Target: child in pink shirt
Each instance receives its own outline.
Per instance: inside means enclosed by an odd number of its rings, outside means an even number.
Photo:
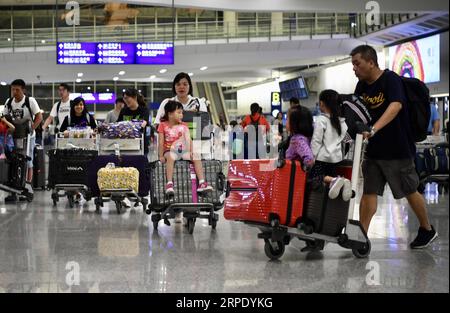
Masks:
[[[159,138],[159,158],[162,163],[166,163],[166,173],[167,177],[166,192],[165,190],[166,195],[173,195],[174,193],[173,174],[175,161],[178,159],[190,160],[193,162],[196,174],[199,180],[199,185],[196,192],[212,191],[212,187],[207,184],[204,178],[204,175],[201,160],[193,160],[192,143],[187,125],[182,122],[183,114],[183,107],[181,103],[174,101],[169,101],[165,106],[165,112],[164,117],[158,128]]]

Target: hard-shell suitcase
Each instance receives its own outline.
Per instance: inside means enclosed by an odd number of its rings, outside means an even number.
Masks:
[[[157,210],[165,207],[171,203],[196,203],[195,198],[192,192],[192,183],[190,162],[182,160],[175,162],[173,181],[174,183],[174,196],[172,200],[165,197],[165,187],[167,182],[166,171],[166,165],[158,161],[151,163],[150,168],[151,186],[150,191],[152,208]],[[221,199],[224,189],[225,179],[222,170],[222,163],[217,160],[202,160],[202,165],[205,175],[206,182],[214,189],[210,192],[198,195],[197,203],[210,203],[214,205],[215,210],[223,208],[223,199]]]
[[[345,202],[340,195],[335,199],[329,199],[328,194],[329,188],[320,183],[315,183],[308,181],[305,188],[304,213],[302,218],[302,222],[310,227],[312,232],[332,236],[338,236],[346,225],[348,217],[349,206],[350,202]]]
[[[224,212],[225,219],[232,220],[263,223],[268,224],[274,219],[278,219],[280,224],[295,227],[301,219],[303,212],[303,199],[305,188],[306,174],[303,170],[299,161],[280,161],[281,165],[275,160],[234,160],[229,163],[227,189],[227,197],[225,201]]]
[[[49,161],[48,187],[53,188],[58,184],[76,184],[88,186],[88,170],[91,163],[97,156],[98,152],[95,150],[73,149],[53,149],[48,151]]]
[[[46,185],[46,178],[45,157],[45,153],[43,147],[37,144],[34,150],[33,165],[33,188],[38,189],[45,189]]]

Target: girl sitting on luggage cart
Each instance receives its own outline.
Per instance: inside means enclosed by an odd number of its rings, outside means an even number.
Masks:
[[[320,133],[324,131],[320,120],[313,129],[313,120],[311,112],[307,108],[298,106],[292,108],[288,111],[288,115],[286,127],[291,136],[289,146],[286,152],[286,159],[293,160],[300,160],[308,174],[308,179],[314,183],[323,183],[330,184],[329,198],[335,199],[344,185],[344,191],[342,196],[345,201],[349,200],[351,196],[351,188],[350,181],[344,178],[336,177],[335,168],[335,164],[330,164],[320,160],[315,159],[313,151],[310,145],[311,139],[318,141]],[[350,191],[346,192],[345,188],[349,188]],[[341,132],[346,130],[342,127]]]
[[[65,137],[69,134],[67,130],[70,127],[89,127],[93,129],[97,129],[97,124],[95,118],[89,113],[85,104],[85,100],[81,97],[78,97],[71,101],[71,108],[70,113],[64,120],[60,128],[60,132],[63,132]]]
[[[314,166],[311,170],[312,176],[317,177],[322,177],[324,182],[329,184],[329,198],[333,199],[337,198],[342,190],[342,197],[344,201],[349,201],[352,195],[351,182],[347,179],[337,176],[336,170],[337,164],[344,159],[342,144],[347,132],[348,128],[341,114],[340,103],[341,103],[339,94],[333,90],[323,90],[319,96],[319,107],[322,113],[316,118],[313,135],[311,141],[311,149],[315,158],[315,162]]]
[[[166,170],[167,179],[166,190],[165,192],[167,196],[173,196],[174,194],[173,174],[175,161],[181,158],[185,160],[190,160],[193,162],[196,174],[199,180],[199,185],[196,192],[202,192],[211,191],[212,187],[208,185],[204,178],[204,175],[201,160],[194,160],[193,158],[192,143],[187,125],[182,122],[183,114],[183,105],[178,102],[170,100],[165,106],[165,113],[161,122],[158,127],[159,139],[159,158],[162,163],[167,163]]]

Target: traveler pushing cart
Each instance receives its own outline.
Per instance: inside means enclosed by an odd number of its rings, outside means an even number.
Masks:
[[[4,191],[9,192],[16,196],[23,196],[30,203],[33,199],[33,194],[31,185],[27,187],[26,181],[28,170],[28,164],[31,159],[30,150],[32,126],[31,125],[31,121],[27,119],[22,122],[14,122],[15,130],[13,135],[14,141],[14,149],[9,155],[7,162],[6,161],[7,166],[1,168],[9,173],[7,174],[8,180],[0,183],[0,189]]]
[[[306,242],[307,246],[304,250],[322,250],[326,242],[332,242],[351,250],[356,257],[364,258],[369,255],[371,248],[370,242],[359,221],[353,220],[356,193],[359,185],[360,166],[364,148],[362,135],[358,134],[356,138],[352,165],[341,169],[340,173],[351,179],[353,194],[349,202],[339,198],[329,200],[327,187],[316,191],[306,183],[306,174],[302,169],[298,161],[291,161],[279,160],[271,176],[267,171],[259,173],[257,169],[261,167],[263,161],[256,160],[246,161],[231,161],[229,167],[227,190],[224,214],[226,219],[240,221],[257,228],[262,232],[257,236],[265,241],[265,253],[269,258],[274,260],[280,258],[284,253],[286,247],[294,237]]]

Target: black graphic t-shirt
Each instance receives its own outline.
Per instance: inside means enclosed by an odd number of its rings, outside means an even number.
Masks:
[[[69,119],[68,115],[64,120],[60,128],[60,132],[64,132],[69,127],[85,127],[90,126],[94,130],[97,126],[95,119],[92,115],[89,116],[89,120],[87,116],[83,115],[84,116],[72,116],[70,119],[70,125],[69,123]]]
[[[121,111],[119,115],[118,122],[123,121],[139,120],[146,121],[147,121],[148,124],[149,116],[149,111],[147,107],[138,106],[137,110],[132,110],[128,107],[124,107]]]
[[[355,90],[355,94],[362,96],[369,107],[369,111],[372,117],[371,125],[373,126],[380,118],[384,113],[392,102],[401,102],[402,108],[395,118],[388,124],[369,139],[369,144],[367,148],[367,155],[371,158],[384,160],[413,158],[415,154],[415,146],[410,127],[406,98],[402,81],[400,77],[392,71],[386,70],[375,82],[370,85],[363,81],[359,81]]]

